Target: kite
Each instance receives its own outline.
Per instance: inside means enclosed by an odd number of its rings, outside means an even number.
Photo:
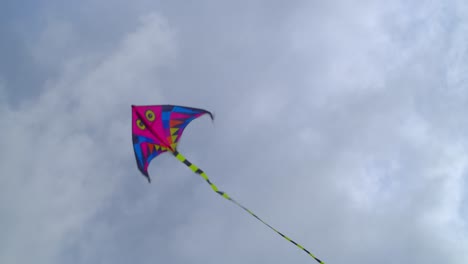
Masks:
[[[214,120],[213,114],[207,110],[189,107],[173,105],[146,105],[138,106],[132,105],[132,137],[135,156],[138,168],[150,183],[151,181],[148,171],[149,163],[162,153],[169,152],[173,155],[180,161],[191,169],[195,173],[199,175],[207,182],[214,192],[241,208],[285,239],[295,245],[317,261],[323,264],[323,262],[302,246],[283,234],[260,218],[250,210],[235,200],[226,193],[218,189],[216,185],[212,183],[205,172],[189,161],[181,154],[177,150],[177,146],[184,130],[191,121],[205,114],[209,115],[212,120]]]

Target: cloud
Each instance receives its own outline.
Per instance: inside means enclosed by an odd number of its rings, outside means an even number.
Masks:
[[[272,3],[268,9],[259,1],[248,5],[207,2],[191,5],[148,3],[142,1],[131,11],[121,10],[123,29],[110,28],[109,36],[119,41],[104,44],[105,33],[95,42],[86,39],[85,24],[72,19],[52,19],[37,34],[37,47],[31,50],[38,61],[58,69],[58,75],[50,75],[40,96],[28,98],[17,105],[10,102],[1,106],[0,118],[6,125],[0,140],[0,167],[4,176],[0,178],[0,207],[3,213],[0,261],[7,263],[130,263],[170,262],[175,263],[275,263],[313,261],[305,254],[248,215],[214,194],[204,182],[169,155],[160,156],[149,167],[155,183],[149,186],[136,170],[130,143],[130,104],[174,103],[206,108],[217,113],[213,126],[206,117],[193,122],[185,132],[179,150],[206,171],[214,183],[275,227],[307,248],[327,263],[393,263],[397,261],[420,263],[463,263],[467,262],[466,173],[467,160],[466,81],[466,5],[461,1],[434,2],[430,1],[404,2],[359,1],[352,4],[335,1],[317,4],[305,1],[293,4]],[[96,22],[99,9],[90,19]],[[76,41],[97,46],[76,45]]]
[[[168,61],[173,54],[172,34],[162,18],[156,15],[144,16],[140,27],[126,35],[120,44],[98,61],[80,58],[68,62],[62,76],[58,79],[50,82],[39,98],[24,103],[18,110],[2,109],[1,116],[6,125],[2,135],[1,167],[3,172],[1,197],[2,216],[3,248],[1,258],[4,263],[27,263],[32,261],[40,263],[52,263],[67,244],[73,242],[73,237],[87,227],[86,224],[108,201],[126,173],[118,164],[127,161],[126,157],[130,152],[127,132],[130,104],[136,101],[139,93],[145,94],[149,98],[160,98],[158,87],[153,83],[157,77],[154,71]]]

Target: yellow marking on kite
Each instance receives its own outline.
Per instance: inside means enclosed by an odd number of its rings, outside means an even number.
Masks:
[[[182,162],[185,161],[185,157],[184,157],[179,153],[177,153],[176,158],[180,161]]]
[[[199,175],[202,176],[205,180],[209,180],[209,179],[205,172],[203,172]]]
[[[171,135],[174,135],[177,131],[178,133],[179,128],[172,128],[170,129]]]
[[[219,190],[216,185],[212,184],[210,184],[211,188],[216,192],[220,191]]]
[[[142,119],[137,119],[136,122],[137,126],[142,130],[145,130],[146,128],[145,124],[140,120]]]
[[[145,115],[148,121],[149,120],[151,122],[155,120],[155,115],[153,111],[151,110],[147,110],[145,114]]]

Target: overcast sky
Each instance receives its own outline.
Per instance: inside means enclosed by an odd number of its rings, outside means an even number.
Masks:
[[[152,185],[137,170],[131,142],[131,104],[176,104],[204,108],[216,114],[214,124],[206,117],[194,120],[185,131],[178,150],[206,172],[215,184],[328,264],[429,263],[468,264],[468,205],[467,200],[468,142],[468,4],[465,0],[371,1],[287,1],[279,0],[257,1],[123,1],[2,0],[0,14],[0,263],[72,264],[185,263],[201,264],[220,263],[315,263],[313,259],[232,204],[213,193],[205,182],[170,155],[159,156],[149,167]]]

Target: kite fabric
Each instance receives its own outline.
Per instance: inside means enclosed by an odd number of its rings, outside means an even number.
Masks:
[[[177,150],[178,143],[186,126],[193,120],[205,114],[209,115],[213,121],[214,117],[212,113],[203,109],[172,105],[156,105],[138,106],[132,105],[132,136],[135,155],[138,168],[150,183],[151,181],[148,171],[149,163],[156,157],[161,154],[169,151],[180,161],[205,180],[210,186],[212,190],[224,198],[230,201],[247,212],[265,225],[288,241],[300,248],[319,263],[324,264],[323,262],[302,246],[280,232],[260,218],[255,214],[224,192],[219,190],[210,180],[205,172],[189,161],[181,154]]]

